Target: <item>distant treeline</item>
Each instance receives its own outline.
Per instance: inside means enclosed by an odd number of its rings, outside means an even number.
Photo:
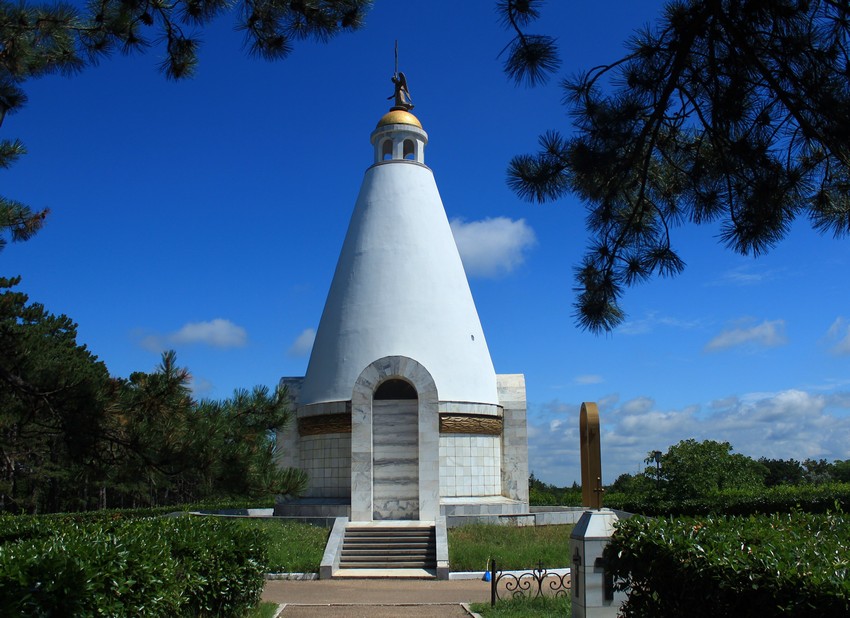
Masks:
[[[823,512],[838,505],[846,509],[850,504],[850,460],[833,461],[808,459],[803,461],[761,458],[757,460],[741,454],[733,453],[731,443],[708,440],[701,442],[690,439],[671,446],[665,454],[659,451],[647,454],[645,471],[635,474],[622,474],[605,490],[604,505],[629,511],[650,514],[690,514],[713,513],[745,514],[757,512],[783,512],[795,507],[814,512]],[[531,505],[581,505],[581,489],[576,482],[570,487],[559,487],[542,482],[532,474],[529,480]]]
[[[128,378],[111,377],[104,363],[76,341],[78,327],[69,317],[52,315],[45,308],[14,289],[20,280],[0,278],[0,513],[36,513],[166,505],[234,498],[257,498],[302,492],[307,480],[302,471],[277,468],[274,431],[283,428],[290,415],[285,391],[259,387],[250,392],[241,390],[225,401],[197,401],[191,396],[189,370],[178,366],[173,352],[164,352],[160,366],[152,373],[135,372]]]

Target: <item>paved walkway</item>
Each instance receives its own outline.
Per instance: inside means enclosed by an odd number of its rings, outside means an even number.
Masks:
[[[398,579],[371,579],[365,580],[336,579],[332,580],[297,581],[279,580],[266,581],[262,600],[286,605],[279,617],[284,618],[392,618],[404,616],[415,616],[421,618],[467,618],[471,615],[459,604],[489,601],[489,584],[480,580],[451,580],[447,581]]]

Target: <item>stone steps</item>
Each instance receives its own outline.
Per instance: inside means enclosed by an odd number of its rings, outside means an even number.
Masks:
[[[436,569],[436,535],[434,525],[400,527],[396,526],[354,526],[346,527],[340,561],[340,569],[345,571],[356,569]]]

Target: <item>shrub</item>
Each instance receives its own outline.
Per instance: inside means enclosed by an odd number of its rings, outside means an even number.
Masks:
[[[180,605],[180,588],[176,575],[176,562],[170,554],[167,538],[137,525],[123,530],[109,530],[97,524],[82,528],[61,524],[50,534],[3,544],[0,548],[0,616],[38,616],[61,615],[86,616],[166,616],[174,613]]]
[[[850,615],[850,580],[848,576],[850,549],[850,516],[831,514],[819,515],[796,512],[791,514],[743,517],[709,517],[689,519],[649,519],[634,517],[619,523],[617,531],[606,550],[607,567],[617,579],[619,588],[629,587],[629,596],[621,611],[625,617],[656,615],[686,615],[693,618],[724,616],[792,616],[802,618]]]
[[[239,616],[256,603],[262,590],[265,555],[262,534],[227,521],[186,517],[179,518],[126,520],[121,518],[81,523],[64,517],[28,518],[3,518],[4,542],[0,546],[0,616],[49,616],[53,615],[94,616]]]
[[[259,529],[242,526],[234,521],[204,518],[200,526],[197,518],[181,518],[170,522],[178,524],[188,521],[191,525],[175,525],[172,531],[171,550],[179,564],[178,573],[180,578],[186,580],[185,597],[181,610],[188,616],[240,616],[259,601],[263,586],[266,558],[265,537]]]
[[[789,486],[785,485],[769,488],[726,490],[699,497],[678,500],[662,499],[656,494],[649,493],[633,495],[619,493],[605,494],[605,505],[611,508],[647,515],[672,515],[695,516],[709,514],[745,515],[757,514],[786,513],[795,510],[813,513],[824,513],[837,508],[850,512],[850,484],[834,483],[833,484]]]

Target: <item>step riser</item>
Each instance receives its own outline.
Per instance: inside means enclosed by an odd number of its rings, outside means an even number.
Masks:
[[[368,527],[364,528],[347,528],[340,558],[340,569],[436,569],[436,535],[433,527],[415,528],[389,528]]]
[[[414,542],[406,541],[401,541],[398,539],[389,539],[385,541],[377,541],[373,539],[368,541],[353,541],[350,539],[345,539],[345,544],[354,547],[367,547],[371,546],[380,547],[397,547],[401,548],[408,547],[427,547],[432,544],[427,541],[418,541]]]
[[[398,561],[417,561],[435,559],[435,552],[424,552],[415,554],[405,553],[389,554],[382,552],[359,552],[357,553],[348,553],[341,555],[341,561],[370,559],[375,560]]]
[[[373,532],[368,534],[364,533],[360,534],[347,534],[346,536],[349,538],[385,538],[389,537],[396,538],[430,538],[434,535],[428,534],[419,534],[397,535],[376,534]]]
[[[435,566],[421,562],[359,562],[356,564],[345,564],[340,563],[339,568],[342,569],[388,569],[392,570],[401,569],[420,569],[424,570],[433,569]]]
[[[404,558],[414,560],[424,559],[435,556],[434,550],[426,550],[419,552],[412,552],[398,551],[392,552],[376,551],[362,550],[360,551],[344,551],[341,555],[342,559],[358,557],[359,556],[386,556],[393,559]]]
[[[384,549],[378,548],[356,549],[346,549],[342,550],[342,557],[351,556],[371,556],[383,554],[389,556],[412,556],[418,558],[421,556],[429,556],[435,552],[430,548],[426,547],[419,551],[412,551],[404,549]]]
[[[372,538],[354,539],[345,539],[345,542],[350,545],[368,545],[372,544],[377,545],[388,545],[392,544],[399,545],[429,545],[435,541],[431,539],[378,539],[371,537]]]
[[[400,556],[390,556],[383,554],[373,554],[369,555],[365,555],[345,556],[341,558],[341,562],[374,561],[399,562],[414,562],[427,561],[435,558],[433,555],[412,556],[408,555]]]

